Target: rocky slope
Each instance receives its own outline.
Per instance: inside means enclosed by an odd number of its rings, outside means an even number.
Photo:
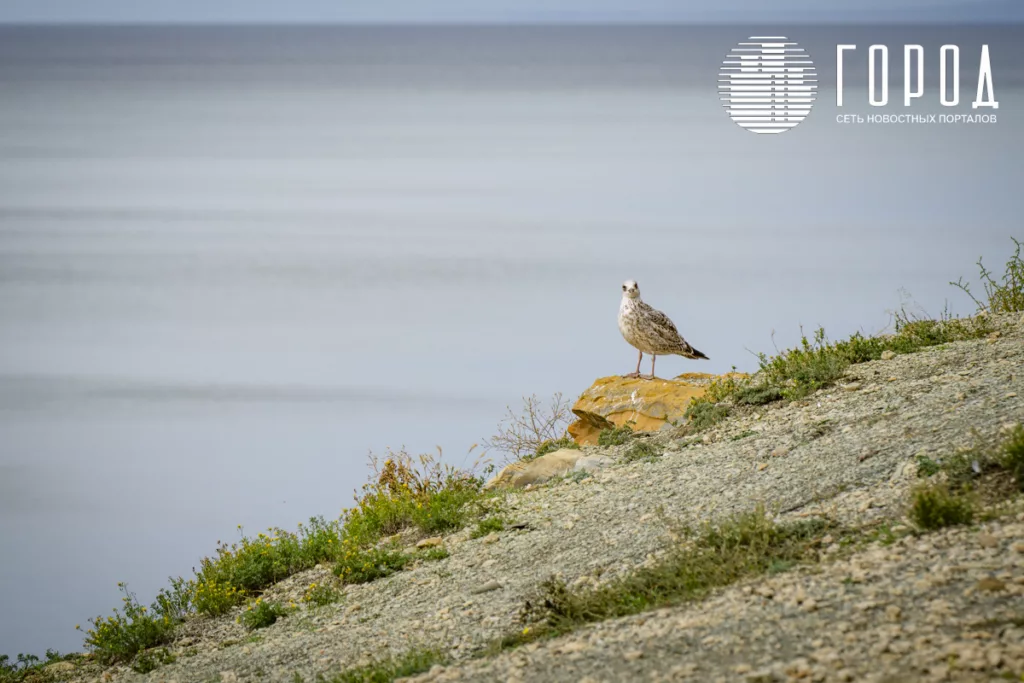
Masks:
[[[667,429],[647,438],[665,453],[651,460],[623,462],[624,447],[585,447],[583,455],[606,455],[610,464],[585,477],[567,477],[531,490],[507,493],[504,504],[518,527],[475,540],[465,530],[443,540],[451,556],[366,585],[346,586],[344,602],[325,607],[305,608],[252,636],[232,618],[190,620],[172,648],[178,660],[143,677],[124,667],[90,674],[85,680],[214,681],[305,681],[413,647],[437,647],[451,653],[456,662],[418,677],[422,681],[826,680],[830,681],[987,680],[1024,673],[1024,515],[1013,512],[979,526],[903,538],[890,546],[870,545],[852,553],[824,547],[820,564],[720,590],[704,602],[606,622],[487,658],[473,658],[482,647],[515,627],[523,601],[548,575],[559,574],[570,583],[589,584],[651,561],[666,542],[666,519],[697,522],[764,503],[787,518],[821,514],[849,524],[903,516],[909,487],[917,481],[917,455],[941,457],[1024,421],[1024,319],[999,319],[1000,335],[853,366],[839,386],[794,403],[781,402],[737,414],[694,439]],[[297,599],[304,587],[329,575],[324,566],[275,585],[268,598]]]

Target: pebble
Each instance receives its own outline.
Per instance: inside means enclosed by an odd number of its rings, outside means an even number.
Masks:
[[[478,594],[494,591],[502,588],[502,584],[495,580],[489,580],[483,584],[470,590],[471,593]]]
[[[1006,586],[1005,582],[993,577],[989,577],[979,580],[976,586],[977,590],[996,592],[1005,590]]]

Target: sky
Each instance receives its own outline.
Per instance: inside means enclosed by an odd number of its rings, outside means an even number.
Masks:
[[[557,3],[546,0],[319,0],[149,0],[3,0],[0,4],[0,23],[390,23],[503,22],[596,22],[600,23],[734,21],[746,22],[839,20],[964,21],[1024,20],[1024,1],[1015,0],[835,0],[824,4],[818,0],[724,0],[563,0]]]

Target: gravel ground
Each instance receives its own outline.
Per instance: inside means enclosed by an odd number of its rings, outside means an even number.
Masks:
[[[916,454],[940,457],[1024,421],[1024,319],[1000,319],[1000,335],[852,367],[840,386],[795,403],[773,405],[736,415],[698,438],[663,433],[651,438],[665,454],[650,462],[616,463],[582,480],[569,479],[505,497],[510,517],[527,527],[470,541],[466,530],[444,539],[451,556],[366,585],[345,587],[345,601],[328,607],[305,609],[252,636],[229,618],[190,620],[172,648],[179,660],[143,677],[123,667],[102,672],[101,680],[198,681],[291,681],[295,672],[308,680],[414,646],[441,647],[462,663],[422,679],[640,681],[644,680],[785,680],[786,676],[816,680],[988,680],[995,673],[1024,671],[1020,624],[1024,578],[1024,526],[1015,517],[982,529],[952,531],[865,551],[847,559],[724,591],[702,604],[602,624],[570,636],[484,660],[468,660],[485,643],[515,627],[523,598],[552,573],[581,583],[627,571],[651,559],[666,540],[664,517],[692,523],[763,503],[789,517],[822,513],[852,524],[902,516],[908,487],[916,481]],[[328,575],[326,566],[295,576],[275,587],[267,598],[296,599],[307,585]],[[585,449],[618,460],[625,447]],[[977,587],[986,577],[1001,584],[997,591]]]
[[[889,547],[872,547],[843,560],[731,588],[700,604],[609,621],[556,640],[528,645],[519,651],[444,669],[414,678],[418,683],[450,681],[575,681],[591,683],[625,681],[885,681],[966,681],[1017,680],[1024,671],[1024,513],[1011,520],[915,538],[909,535]]]

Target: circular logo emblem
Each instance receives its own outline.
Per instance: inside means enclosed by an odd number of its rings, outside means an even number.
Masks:
[[[739,43],[723,62],[719,82],[720,99],[732,120],[742,127],[752,132],[766,134],[780,133],[796,126],[806,118],[814,102],[817,79],[813,63],[803,49],[783,36],[753,36],[746,42]]]

